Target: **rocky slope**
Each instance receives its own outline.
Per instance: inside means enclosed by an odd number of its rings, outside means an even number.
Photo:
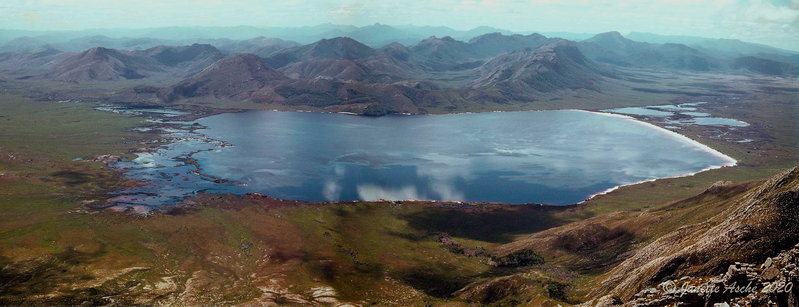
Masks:
[[[799,167],[773,178],[757,187],[735,196],[727,210],[712,218],[700,223],[686,225],[666,234],[649,244],[637,250],[621,263],[606,274],[602,281],[590,294],[595,297],[609,296],[625,301],[633,300],[637,292],[670,280],[679,280],[684,277],[711,277],[721,275],[731,271],[731,264],[738,262],[761,263],[769,256],[779,255],[780,251],[789,249],[799,242],[799,221],[794,217],[799,216]],[[724,301],[724,297],[715,298],[711,297],[710,301]]]
[[[799,268],[799,243],[793,248],[782,252],[758,264],[736,262],[730,265],[725,273],[714,276],[697,277],[685,276],[675,280],[667,280],[652,288],[645,289],[636,294],[629,304],[637,306],[705,305],[740,306],[799,306]],[[621,301],[616,298],[604,297],[602,306],[609,306],[620,305]]]

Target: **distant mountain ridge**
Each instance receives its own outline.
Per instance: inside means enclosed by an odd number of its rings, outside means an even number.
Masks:
[[[277,38],[259,37],[246,40],[214,39],[213,44],[197,44],[178,46],[161,45],[141,50],[123,50],[95,47],[79,52],[63,52],[36,39],[21,39],[29,51],[0,53],[0,72],[22,80],[50,80],[74,83],[111,82],[136,79],[157,89],[118,91],[112,99],[132,101],[146,100],[152,103],[169,103],[189,100],[211,103],[215,100],[305,106],[333,111],[377,114],[394,112],[423,113],[429,108],[440,109],[444,105],[453,110],[467,104],[492,103],[528,103],[545,96],[568,91],[601,92],[603,84],[621,76],[616,67],[754,73],[778,76],[794,76],[799,74],[798,65],[779,61],[792,60],[791,56],[764,58],[753,56],[723,59],[685,45],[672,43],[660,44],[633,41],[617,32],[602,33],[578,42],[532,34],[527,35],[492,32],[464,41],[448,36],[431,36],[409,46],[394,42],[377,49],[350,37],[325,38],[305,45]],[[332,31],[349,31],[354,28],[328,28]],[[97,42],[107,41],[107,37],[92,37]]]
[[[351,37],[371,47],[378,48],[394,42],[410,45],[430,36],[450,36],[459,40],[467,40],[486,33],[499,32],[512,35],[511,31],[484,26],[468,30],[457,30],[447,27],[415,26],[392,26],[377,23],[359,27],[348,25],[322,24],[314,26],[296,27],[263,27],[247,26],[225,27],[170,27],[135,29],[95,29],[76,31],[37,31],[0,29],[0,45],[19,37],[29,37],[49,43],[68,51],[76,51],[98,46],[110,48],[137,49],[144,49],[160,45],[180,45],[196,43],[208,43],[216,39],[247,40],[258,37],[271,37],[294,41],[304,44],[312,43],[321,39],[329,39],[337,37]],[[143,37],[154,42],[139,45],[129,42],[143,39]],[[93,40],[98,44],[89,47],[81,42]]]
[[[65,59],[46,74],[46,77],[56,80],[71,82],[82,82],[94,80],[109,81],[127,79],[141,79],[146,77],[148,73],[161,71],[154,60],[139,56],[126,52],[100,47],[96,47],[76,54]]]
[[[580,50],[589,57],[597,61],[624,66],[653,66],[676,69],[684,69],[702,71],[707,71],[720,66],[713,57],[684,45],[668,43],[664,44],[655,44],[633,41],[614,31],[600,34],[588,39],[579,42]]]
[[[296,105],[310,105],[331,110],[371,114],[380,114],[396,112],[424,113],[425,105],[444,99],[467,100],[473,97],[500,102],[529,99],[537,94],[567,89],[597,91],[597,85],[606,78],[603,69],[584,57],[573,43],[563,40],[554,40],[549,44],[532,49],[548,39],[534,36],[529,44],[519,44],[525,37],[515,37],[508,40],[514,43],[506,47],[511,51],[484,62],[475,50],[483,50],[480,44],[460,42],[450,38],[430,38],[408,49],[399,44],[379,49],[373,49],[349,38],[325,40],[299,47],[285,49],[269,58],[261,59],[252,55],[238,55],[221,60],[194,76],[159,91],[158,97],[167,102],[186,100],[211,102],[216,99],[247,101],[253,103]],[[464,75],[470,76],[463,86],[444,90],[424,76],[433,77],[444,69],[451,69],[444,64],[457,65],[463,61],[476,61],[477,66],[461,70]],[[503,87],[506,91],[496,92]]]
[[[730,43],[739,47],[739,52],[719,52],[708,45],[707,41],[695,39],[703,43],[696,43],[691,46],[677,43],[650,43],[635,41],[623,36],[618,32],[613,31],[599,34],[578,43],[580,50],[588,57],[596,61],[615,65],[633,67],[651,67],[671,69],[681,69],[699,71],[744,71],[777,76],[799,76],[799,53],[794,54],[790,52],[767,46],[752,44],[731,40],[715,40],[710,43]],[[767,54],[761,52],[779,52]]]
[[[795,55],[799,54],[799,51],[792,51],[769,46],[768,45],[746,42],[735,39],[716,39],[692,36],[662,35],[650,33],[636,32],[631,32],[626,36],[630,39],[643,42],[654,43],[677,43],[682,44],[707,52],[713,52],[718,53],[727,57],[738,57],[747,55],[766,54]]]
[[[45,70],[39,77],[47,79],[76,83],[81,83],[97,81],[114,81],[136,79],[142,79],[158,75],[178,77],[185,77],[202,70],[224,57],[221,51],[210,45],[195,44],[190,46],[161,46],[139,51],[129,51],[112,49],[101,47],[94,47],[78,53],[69,53],[53,52],[37,57],[43,62],[50,63],[50,67]]]
[[[275,52],[264,59],[270,66],[278,68],[291,63],[317,59],[337,59],[354,60],[368,57],[375,54],[374,49],[348,37],[339,37],[331,39],[322,39],[316,42],[310,44],[282,50]]]

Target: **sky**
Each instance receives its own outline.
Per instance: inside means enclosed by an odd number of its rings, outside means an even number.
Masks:
[[[324,23],[345,24],[360,26],[378,23],[393,25],[424,25],[445,26],[463,30],[481,26],[490,26],[520,32],[563,32],[596,33],[615,31],[626,33],[633,31],[672,35],[688,35],[715,38],[731,38],[760,43],[799,51],[799,0],[518,0],[282,0],[89,0],[3,0],[0,4],[0,29],[53,30],[76,30],[98,28],[144,28],[168,26],[310,26]]]

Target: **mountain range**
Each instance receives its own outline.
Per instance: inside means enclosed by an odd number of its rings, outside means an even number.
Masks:
[[[295,41],[305,45],[325,38],[350,37],[376,48],[395,42],[409,46],[429,36],[450,36],[459,40],[467,40],[483,34],[498,32],[511,35],[512,31],[483,26],[468,30],[458,30],[441,26],[419,26],[407,25],[391,26],[377,23],[360,27],[347,25],[324,24],[302,27],[260,27],[248,26],[226,27],[171,27],[136,29],[93,29],[77,31],[52,31],[0,30],[0,52],[17,51],[25,51],[23,40],[28,45],[50,44],[55,48],[67,51],[78,51],[98,46],[119,49],[145,49],[159,45],[173,45],[199,43],[212,43],[220,39],[237,41],[246,40],[256,37],[269,37]]]
[[[448,36],[430,36],[408,46],[396,41],[377,48],[351,37],[324,38],[308,44],[260,36],[246,40],[214,39],[209,43],[178,46],[159,45],[145,49],[127,50],[97,46],[78,52],[61,50],[46,42],[32,38],[17,38],[4,45],[4,51],[13,42],[19,51],[0,53],[0,72],[15,79],[29,81],[44,80],[85,84],[95,82],[134,80],[157,88],[125,96],[132,91],[119,90],[108,99],[137,103],[159,103],[224,101],[307,107],[329,111],[377,114],[394,113],[425,113],[432,109],[456,110],[467,104],[486,104],[530,103],[559,91],[601,92],[604,85],[623,77],[628,68],[649,68],[692,71],[746,72],[778,76],[799,76],[799,65],[791,61],[798,55],[784,52],[778,57],[763,57],[764,47],[737,48],[741,56],[729,58],[729,53],[721,54],[676,43],[649,43],[632,40],[616,32],[602,33],[578,42],[535,34],[525,35],[494,32],[477,36],[465,41]],[[334,29],[353,31],[360,37],[375,29],[399,36],[393,27],[378,24],[370,27]],[[89,44],[113,44],[114,40],[103,37],[89,37],[69,40]],[[158,38],[138,38],[139,46],[163,41]]]

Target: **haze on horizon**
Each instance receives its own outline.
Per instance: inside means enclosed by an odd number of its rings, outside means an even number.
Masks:
[[[310,26],[326,23],[362,26],[377,23],[393,25],[445,26],[462,30],[483,26],[490,26],[518,32],[557,32],[598,33],[610,31],[631,32],[646,32],[669,35],[683,35],[737,39],[799,51],[799,0],[597,0],[410,0],[399,2],[371,0],[298,0],[276,1],[243,0],[239,1],[208,0],[138,1],[115,0],[26,0],[0,4],[0,29],[43,30],[76,30],[106,28],[148,28],[174,26],[230,26],[287,27]]]

